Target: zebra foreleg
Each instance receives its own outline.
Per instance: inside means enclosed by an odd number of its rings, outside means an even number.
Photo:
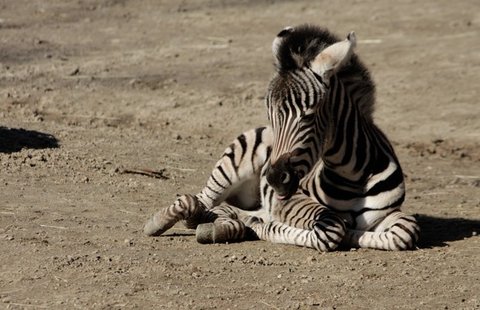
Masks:
[[[390,214],[377,225],[373,231],[349,230],[345,239],[345,244],[354,247],[369,248],[385,250],[407,250],[414,249],[418,240],[420,229],[415,218],[412,216],[407,215],[399,211],[397,211]]]
[[[236,138],[224,152],[223,156],[216,164],[205,186],[197,196],[200,201],[209,209],[219,205],[225,200],[230,204],[243,209],[249,210],[257,208],[259,203],[259,189],[260,175],[261,171],[269,157],[272,141],[272,132],[270,127],[261,127],[244,132]]]
[[[259,192],[260,172],[268,158],[271,146],[272,133],[270,127],[261,127],[245,132],[235,139],[231,145],[227,148],[213,170],[205,186],[198,195],[185,195],[180,197],[171,205],[155,214],[144,226],[144,233],[151,236],[159,236],[180,220],[185,220],[187,228],[195,228],[198,224],[215,221],[216,214],[206,211],[219,205],[226,200],[230,203],[245,209],[253,209],[259,206]]]
[[[324,252],[336,249],[343,239],[346,232],[345,224],[341,218],[330,212],[329,214],[323,214],[323,217],[316,218],[313,222],[313,227],[308,229],[293,227],[281,222],[275,221],[264,223],[261,219],[254,217],[250,217],[245,220],[246,224],[255,232],[259,239],[276,243],[289,244],[311,248]]]
[[[202,202],[200,202],[196,196],[190,195],[183,195],[178,197],[174,203],[168,207],[161,210],[155,214],[152,218],[148,220],[144,227],[144,234],[151,236],[158,236],[162,234],[173,226],[179,221],[184,220],[186,228],[196,228],[198,224],[207,222],[213,220],[212,215],[208,212]]]

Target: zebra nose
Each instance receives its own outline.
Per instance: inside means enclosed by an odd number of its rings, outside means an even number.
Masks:
[[[282,200],[290,198],[297,189],[299,184],[299,179],[297,175],[293,169],[288,159],[290,158],[282,156],[275,163],[271,164],[267,171],[266,177],[269,184],[275,191],[278,198]]]

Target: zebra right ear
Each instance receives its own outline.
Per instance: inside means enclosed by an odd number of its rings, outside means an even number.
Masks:
[[[317,74],[324,78],[328,79],[334,74],[339,71],[342,66],[349,61],[350,58],[356,45],[356,37],[354,32],[350,32],[345,40],[340,42],[335,43],[331,45],[319,53],[311,63],[311,69]]]

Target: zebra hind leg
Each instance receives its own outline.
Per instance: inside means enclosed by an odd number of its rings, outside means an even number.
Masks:
[[[198,242],[203,244],[233,242],[254,238],[252,232],[239,218],[239,212],[237,208],[226,205],[218,206],[208,210],[197,197],[193,195],[184,195],[177,198],[172,205],[157,212],[152,218],[148,220],[144,227],[144,234],[151,236],[159,236],[172,227],[179,221],[183,221],[187,228],[196,229],[196,237]]]
[[[240,218],[239,210],[234,207],[226,205],[221,205],[207,211],[211,214],[210,218],[214,218],[213,222],[204,223],[197,226],[196,233],[197,242],[204,244],[216,243],[235,242],[245,240],[256,239],[251,229],[245,225],[243,221]]]
[[[381,249],[384,250],[408,250],[415,249],[419,237],[420,229],[415,218],[398,211],[396,211],[391,213],[381,222],[375,227],[374,231],[349,230],[345,239],[346,245],[355,247]]]
[[[183,195],[178,197],[174,203],[168,207],[161,210],[155,214],[152,218],[148,220],[144,227],[144,234],[151,236],[159,236],[172,227],[179,221],[183,220],[187,228],[196,228],[198,224],[210,221],[211,216],[203,204],[195,195]]]

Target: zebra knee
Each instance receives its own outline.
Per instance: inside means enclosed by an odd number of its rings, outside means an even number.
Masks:
[[[346,227],[343,221],[339,218],[335,216],[328,216],[330,217],[325,217],[320,220],[315,222],[313,229],[317,241],[314,247],[318,250],[323,251],[333,251],[340,245],[346,234]]]
[[[414,249],[418,240],[418,234],[419,230],[417,225],[405,225],[401,223],[396,223],[391,226],[387,232],[390,236],[389,235],[390,244],[390,248],[397,251]]]

